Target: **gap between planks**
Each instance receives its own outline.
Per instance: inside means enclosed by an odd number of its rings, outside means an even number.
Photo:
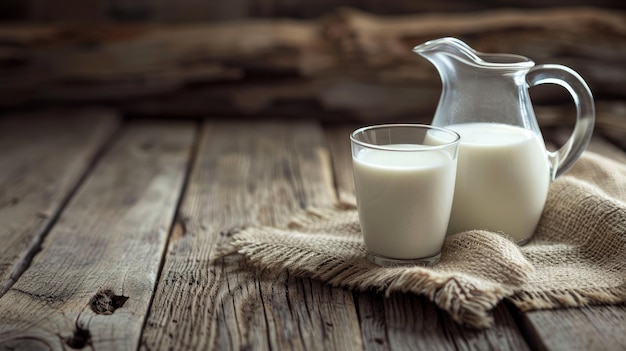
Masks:
[[[179,210],[179,230],[170,240],[163,269],[142,339],[141,349],[269,349],[362,349],[361,333],[351,292],[325,285],[317,281],[295,278],[283,273],[273,273],[250,269],[239,255],[216,259],[216,252],[227,244],[240,227],[250,225],[285,225],[293,214],[309,206],[329,206],[336,202],[327,147],[319,124],[311,121],[223,122],[206,121],[188,187]]]
[[[27,348],[37,344],[43,344],[55,349],[91,347],[110,349],[136,349],[154,289],[158,271],[188,165],[194,134],[193,125],[183,122],[144,122],[126,124],[121,135],[101,159],[71,199],[56,223],[42,244],[42,249],[22,276],[0,301],[0,348]]]
[[[3,170],[0,174],[0,187],[4,189],[2,196],[10,198],[11,206],[0,206],[0,217],[6,225],[0,232],[0,241],[5,243],[2,253],[3,266],[7,268],[0,267],[0,298],[8,291],[28,267],[33,258],[39,251],[47,233],[53,227],[62,211],[94,165],[108,148],[118,129],[119,117],[114,111],[90,109],[85,110],[42,112],[38,113],[4,116],[0,123],[0,128],[5,134],[2,143],[5,152],[0,152],[0,161],[3,165]],[[19,238],[12,241],[10,237]]]

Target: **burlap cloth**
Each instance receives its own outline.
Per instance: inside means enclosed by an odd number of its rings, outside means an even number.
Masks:
[[[488,327],[494,322],[489,311],[504,298],[508,298],[522,311],[563,307],[574,307],[591,304],[616,304],[626,302],[626,165],[586,151],[570,171],[552,183],[543,214],[532,241],[524,247],[519,247],[503,234],[475,230],[449,236],[444,243],[440,262],[431,268],[415,267],[381,268],[366,260],[355,206],[340,206],[330,209],[311,209],[297,216],[287,228],[253,227],[244,229],[233,237],[233,250],[245,256],[251,266],[272,270],[286,270],[297,276],[318,279],[332,285],[361,290],[373,289],[385,292],[409,292],[423,295],[447,312],[459,323],[478,328]]]

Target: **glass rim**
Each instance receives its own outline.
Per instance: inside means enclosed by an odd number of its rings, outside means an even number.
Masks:
[[[397,124],[392,123],[390,124],[384,124],[365,126],[357,129],[350,134],[350,140],[354,143],[367,148],[387,151],[400,152],[418,152],[446,149],[459,143],[461,138],[460,134],[450,129],[424,124],[399,123]],[[455,140],[439,145],[426,145],[420,144],[425,148],[413,149],[402,149],[369,143],[358,140],[355,138],[356,134],[371,130],[387,128],[395,128],[397,127],[410,128],[432,130],[436,130],[453,135]]]

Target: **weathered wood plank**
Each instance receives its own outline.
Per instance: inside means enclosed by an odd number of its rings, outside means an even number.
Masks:
[[[493,310],[495,323],[490,329],[478,331],[468,329],[458,325],[444,312],[440,310],[425,298],[406,294],[396,294],[382,301],[385,309],[385,323],[391,349],[422,349],[445,350],[530,350],[511,315],[502,303]]]
[[[57,350],[79,348],[132,350],[137,348],[145,316],[148,310],[166,243],[170,226],[178,203],[190,156],[194,135],[194,128],[192,123],[166,123],[148,122],[128,125],[113,146],[96,166],[72,199],[42,244],[42,250],[17,282],[0,300],[0,349],[26,348],[38,345]]]
[[[326,286],[318,282],[293,278],[283,274],[275,276],[268,273],[251,271],[239,255],[216,259],[216,251],[228,243],[233,232],[243,225],[284,225],[294,212],[311,205],[321,206],[335,203],[330,163],[322,132],[317,124],[308,122],[260,123],[216,123],[206,122],[191,178],[179,213],[177,230],[170,241],[163,270],[142,340],[141,349],[218,349],[222,350],[259,349],[362,349],[356,313],[351,292]]]
[[[626,306],[620,306],[597,306],[583,307],[579,309],[568,309],[545,311],[537,311],[525,313],[522,318],[524,327],[534,350],[565,350],[569,351],[584,350],[626,350]]]
[[[18,277],[37,250],[41,241],[95,156],[117,127],[119,119],[115,112],[103,110],[48,112],[7,116],[0,118],[0,224],[0,296]]]
[[[350,138],[350,134],[355,130],[364,125],[358,125],[343,125],[330,128],[326,128],[325,132],[328,139],[329,148],[331,152],[331,158],[333,162],[334,178],[338,198],[340,202],[356,203],[354,180],[352,172],[352,159]]]
[[[502,303],[494,309],[495,324],[491,329],[476,331],[459,326],[446,314],[425,298],[409,294],[394,294],[387,298],[375,293],[355,293],[365,348],[373,350],[404,349],[465,350],[527,350],[528,347],[514,320]],[[353,182],[349,134],[359,126],[332,126],[326,129],[332,155],[335,179],[339,196],[349,201],[353,198],[354,186]]]

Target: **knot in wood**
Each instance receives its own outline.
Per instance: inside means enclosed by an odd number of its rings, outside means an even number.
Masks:
[[[121,308],[129,298],[125,296],[120,295],[116,295],[111,289],[102,289],[95,294],[90,300],[89,305],[93,312],[97,314],[109,315],[113,313],[116,309]]]

